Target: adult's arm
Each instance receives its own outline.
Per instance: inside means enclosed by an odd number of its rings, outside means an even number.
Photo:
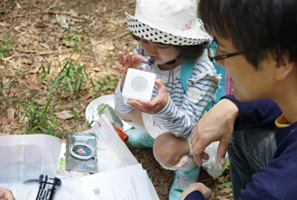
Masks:
[[[241,130],[255,128],[273,129],[274,127],[274,123],[275,119],[281,115],[281,111],[277,104],[271,100],[269,99],[263,99],[255,101],[245,102],[241,102],[237,100],[234,96],[235,95],[228,95],[224,97],[222,97],[228,99],[235,103],[238,108],[239,111],[238,116],[235,122],[234,126],[234,130]]]
[[[193,154],[196,161],[200,167],[202,164],[202,159],[208,159],[208,155],[204,153],[205,148],[211,143],[215,141],[219,141],[217,156],[220,163],[223,164],[225,161],[225,156],[228,145],[231,139],[231,136],[234,130],[239,130],[253,128],[274,128],[274,121],[277,116],[281,115],[281,112],[278,106],[272,100],[266,99],[248,102],[239,102],[232,94],[224,97],[207,113],[201,118],[194,129],[192,139],[191,141]]]

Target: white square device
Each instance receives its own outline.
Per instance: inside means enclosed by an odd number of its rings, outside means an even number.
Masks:
[[[152,94],[155,82],[156,76],[154,73],[150,72],[142,71],[137,69],[131,68],[129,68],[126,75],[125,82],[124,84],[122,93],[124,97],[132,99],[140,100],[145,101],[150,101],[151,99]]]

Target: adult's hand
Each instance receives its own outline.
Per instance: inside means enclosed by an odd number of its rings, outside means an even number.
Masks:
[[[218,161],[223,165],[225,161],[225,157],[228,145],[231,139],[231,136],[234,129],[234,124],[236,119],[238,115],[238,108],[235,103],[228,99],[225,98],[221,100],[210,110],[199,120],[197,126],[194,128],[191,141],[192,148],[193,154],[196,162],[200,167],[202,164],[202,159],[207,160],[208,156],[204,151],[206,147],[210,144],[215,141],[219,141],[219,144],[217,154]]]
[[[0,200],[15,200],[15,199],[11,191],[7,189],[1,188],[0,189]]]
[[[184,200],[187,196],[187,195],[196,190],[200,191],[204,197],[205,199],[209,199],[211,194],[211,190],[202,183],[198,182],[196,183],[194,183],[189,186],[189,187],[184,190],[181,196],[181,200]]]

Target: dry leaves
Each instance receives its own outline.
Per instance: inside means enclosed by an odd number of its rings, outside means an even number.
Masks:
[[[65,120],[70,119],[74,117],[74,115],[70,114],[72,112],[69,110],[63,110],[63,111],[55,113],[55,115],[58,119]]]

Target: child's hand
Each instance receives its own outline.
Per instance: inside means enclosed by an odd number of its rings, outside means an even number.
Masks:
[[[131,52],[124,56],[122,52],[119,52],[118,54],[121,65],[122,66],[113,66],[113,69],[121,73],[122,74],[121,83],[121,90],[122,88],[123,87],[127,71],[129,68],[133,68],[137,69],[138,65],[140,64],[139,61],[139,60],[142,61],[147,62],[147,60],[144,56],[140,55],[135,55]]]
[[[126,75],[128,69],[131,65],[132,64],[128,64],[131,62],[133,54],[132,52],[128,53],[125,57],[122,52],[119,52],[118,54],[119,60],[121,64],[120,66],[113,66],[113,69],[119,72],[123,75]]]
[[[138,65],[140,64],[139,61],[139,60],[142,61],[147,62],[147,60],[144,56],[137,54],[135,55],[131,52],[124,56],[122,52],[119,52],[118,54],[121,65],[122,66],[113,66],[113,69],[122,73],[122,75],[126,75],[127,71],[129,68],[133,68],[137,69]]]
[[[132,106],[135,109],[145,113],[155,114],[159,112],[163,109],[165,108],[168,103],[169,99],[169,96],[166,90],[165,86],[160,79],[156,79],[155,83],[158,87],[158,93],[156,97],[150,101],[148,102],[130,99],[128,100],[128,104]]]

